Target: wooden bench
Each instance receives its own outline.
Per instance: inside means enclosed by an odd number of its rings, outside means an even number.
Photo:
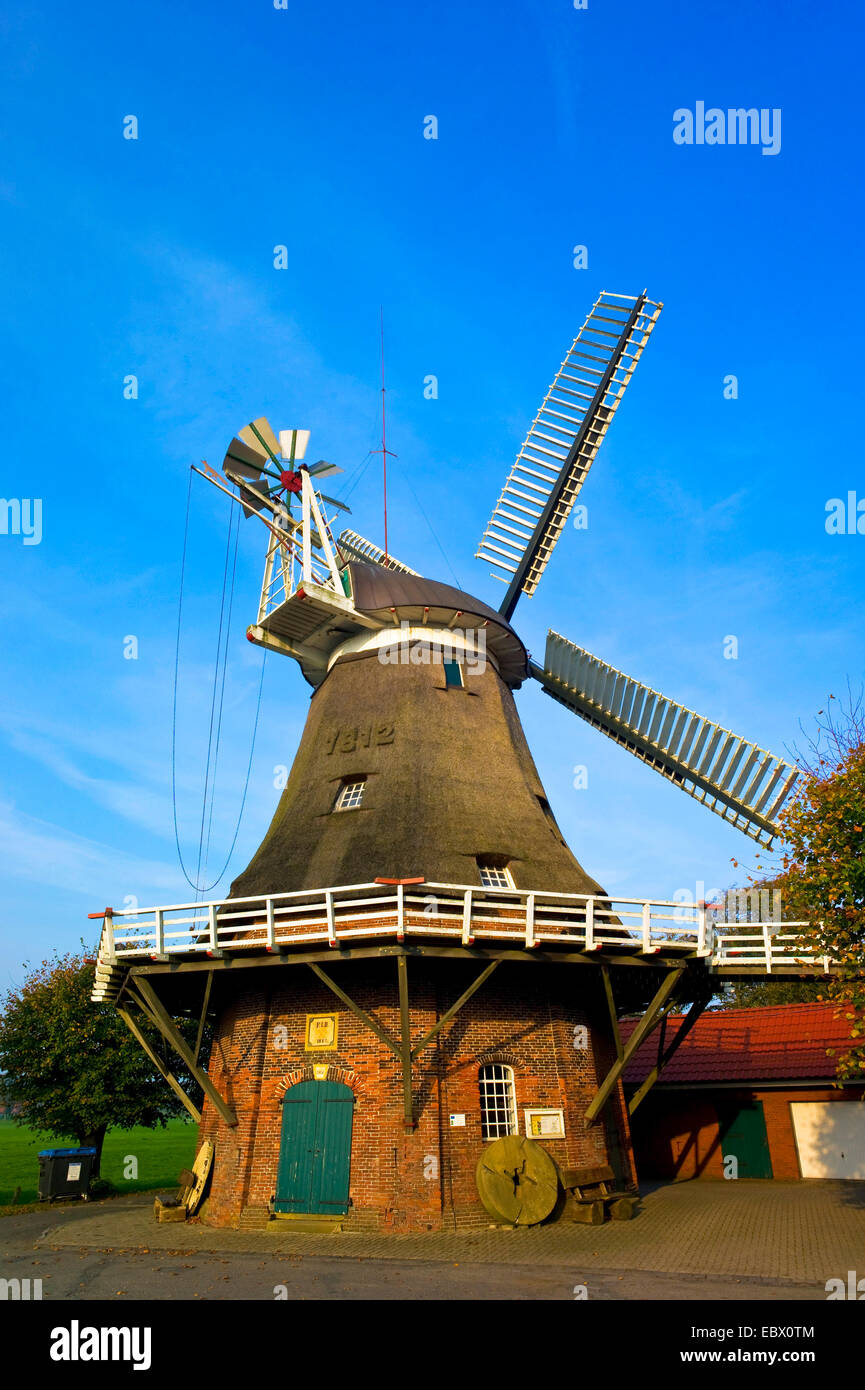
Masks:
[[[609,1165],[577,1169],[566,1169],[561,1172],[562,1184],[568,1194],[568,1199],[565,1214],[569,1219],[586,1224],[601,1224],[606,1220],[608,1211],[612,1220],[630,1220],[634,1216],[637,1198],[633,1192],[615,1190],[616,1176]]]

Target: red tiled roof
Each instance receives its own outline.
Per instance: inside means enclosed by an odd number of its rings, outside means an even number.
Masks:
[[[835,1018],[836,1005],[829,1003],[806,1003],[704,1012],[665,1067],[657,1084],[686,1083],[705,1085],[711,1082],[828,1079],[835,1076],[835,1059],[827,1055],[827,1047],[843,1048],[850,1043],[850,1022],[843,1017]],[[656,1029],[637,1051],[625,1070],[624,1084],[640,1084],[657,1063],[660,1029]],[[672,1041],[684,1018],[677,1014],[668,1018],[665,1045]],[[638,1020],[625,1020],[619,1025],[623,1040],[628,1040]]]

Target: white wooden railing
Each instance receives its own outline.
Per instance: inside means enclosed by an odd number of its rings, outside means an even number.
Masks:
[[[829,964],[797,936],[806,923],[752,922],[744,930],[716,921],[708,905],[434,883],[384,885],[369,883],[338,887],[141,909],[106,910],[98,956],[94,1000],[112,996],[127,965],[146,960],[174,960],[190,956],[278,950],[317,943],[334,948],[363,940],[433,937],[471,946],[487,942],[508,943],[530,950],[549,943],[568,944],[583,952],[638,953],[648,957],[663,950],[703,958],[712,970],[744,969],[767,974],[780,964],[829,969]]]

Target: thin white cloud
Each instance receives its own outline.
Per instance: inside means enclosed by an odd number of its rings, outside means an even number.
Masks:
[[[89,796],[93,801],[127,820],[159,836],[166,836],[171,830],[171,799],[163,793],[142,785],[140,780],[120,781],[92,776],[86,773],[64,753],[57,742],[15,732],[9,741],[16,750],[37,761],[68,786]]]
[[[0,803],[0,843],[2,847],[2,873],[5,880],[24,880],[38,883],[41,889],[49,887],[86,895],[93,899],[94,911],[112,898],[119,904],[127,894],[138,894],[144,906],[147,894],[167,895],[178,892],[178,871],[163,861],[140,858],[19,811],[12,802],[4,801]],[[20,931],[21,923],[8,924]]]

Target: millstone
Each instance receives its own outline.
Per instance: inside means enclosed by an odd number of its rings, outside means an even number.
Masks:
[[[558,1173],[554,1162],[544,1148],[535,1141],[518,1134],[499,1138],[487,1148],[477,1164],[476,1179],[479,1194],[486,1209],[497,1221],[523,1226],[537,1224],[546,1218],[554,1208],[558,1192]]]

